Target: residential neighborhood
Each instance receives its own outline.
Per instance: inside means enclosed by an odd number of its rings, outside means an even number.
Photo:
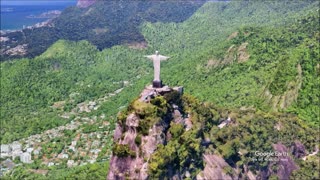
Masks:
[[[16,166],[20,164],[28,164],[32,163],[36,160],[41,160],[41,164],[49,167],[59,165],[65,164],[69,167],[83,165],[96,162],[99,157],[104,157],[99,161],[103,161],[107,160],[110,154],[99,154],[106,146],[110,147],[112,142],[106,140],[112,136],[113,132],[108,131],[109,127],[109,123],[105,121],[98,122],[93,119],[97,119],[97,117],[91,118],[84,117],[84,118],[77,117],[77,118],[64,126],[62,126],[48,130],[40,134],[33,135],[27,138],[22,139],[9,144],[1,144],[1,160],[0,164],[1,172],[0,176],[11,170]],[[87,133],[81,132],[88,127],[97,127],[96,131]]]
[[[109,98],[121,92],[124,88],[120,88],[94,101],[88,101],[79,103],[69,112],[62,111],[60,117],[71,121],[63,126],[61,126],[47,130],[40,134],[36,134],[8,144],[1,144],[0,165],[0,176],[10,171],[16,166],[30,164],[34,163],[40,166],[44,166],[47,169],[29,169],[33,172],[43,174],[49,167],[62,166],[71,167],[84,165],[101,161],[105,161],[109,159],[111,155],[112,139],[114,127],[110,127],[110,119],[107,118],[105,114],[101,114],[98,116],[93,116],[89,115],[90,112],[98,110],[102,103],[104,103],[109,100]],[[64,101],[54,102],[52,109],[60,109],[65,105]],[[124,84],[125,87],[132,85],[127,81],[122,81],[113,83]],[[76,96],[78,93],[71,93],[70,97]]]

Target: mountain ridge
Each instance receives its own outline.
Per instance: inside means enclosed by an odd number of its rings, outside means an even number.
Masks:
[[[250,176],[276,178],[279,170],[271,168],[282,164],[275,163],[247,162],[256,156],[254,151],[267,152],[277,149],[288,151],[294,164],[290,163],[290,169],[301,168],[290,173],[279,171],[284,177],[292,176],[297,179],[316,178],[320,175],[313,169],[318,169],[318,152],[315,148],[319,106],[319,66],[319,45],[318,21],[319,17],[316,2],[244,2],[237,1],[226,3],[207,3],[188,19],[180,23],[144,22],[139,29],[147,42],[147,48],[133,49],[127,45],[112,46],[101,51],[89,41],[77,41],[59,40],[41,55],[31,59],[20,59],[1,63],[1,143],[8,143],[73,121],[75,117],[71,116],[67,119],[57,117],[76,108],[81,104],[87,105],[108,95],[113,94],[106,102],[102,103],[96,111],[82,112],[81,117],[92,119],[96,116],[99,124],[108,122],[113,125],[118,111],[128,109],[145,85],[152,81],[152,64],[143,57],[157,50],[171,59],[161,64],[162,80],[170,86],[183,85],[186,93],[195,97],[188,97],[191,105],[189,111],[196,111],[192,117],[199,123],[198,129],[205,131],[200,138],[203,142],[196,141],[191,143],[204,149],[210,159],[222,159],[233,168],[220,168],[219,172],[232,174],[237,168],[245,171],[239,174]],[[9,175],[14,178],[40,176],[29,172],[28,168],[42,168],[50,170],[44,178],[76,179],[86,179],[92,177],[105,179],[111,150],[106,147],[101,152],[103,158],[107,161],[66,169],[67,162],[59,161],[60,165],[48,167],[39,163],[39,159],[29,165],[23,164]],[[152,159],[153,175],[175,174],[168,171],[167,165],[169,161],[181,168],[176,162],[183,162],[183,154],[176,156],[180,141],[176,139],[167,146],[162,146]],[[201,124],[211,113],[218,124],[207,126]],[[50,147],[63,146],[64,139],[51,139]],[[283,108],[279,99],[286,101],[288,95],[296,99]],[[96,124],[83,129],[84,136],[93,130],[99,130]],[[184,133],[178,125],[172,125],[171,133]],[[196,177],[198,173],[188,166],[190,176]],[[69,152],[69,157],[79,161],[77,154]],[[204,159],[199,158],[200,166],[205,167]],[[248,166],[261,169],[249,172]],[[81,141],[80,145],[90,146],[89,142]],[[172,153],[167,159],[161,152]],[[172,168],[178,172],[188,173],[184,170]],[[234,120],[229,124],[228,115]],[[271,100],[265,93],[270,91]],[[184,144],[184,149],[189,149],[188,144]],[[113,93],[119,89],[123,89],[117,94]],[[113,132],[111,128],[104,133]],[[108,145],[113,140],[107,139]],[[211,143],[207,148],[205,143]]]
[[[298,162],[307,157],[307,151],[312,152],[316,146],[316,139],[311,142],[292,133],[304,129],[304,124],[294,116],[286,114],[277,114],[267,115],[263,112],[255,113],[251,110],[224,110],[217,108],[212,104],[203,104],[193,97],[171,89],[166,86],[159,89],[154,89],[150,87],[146,87],[138,98],[130,103],[128,107],[118,114],[116,128],[114,132],[114,142],[107,179],[124,179],[128,178],[141,179],[160,179],[164,178],[175,179],[189,178],[194,179],[240,179],[244,178],[263,179],[275,178],[286,179],[299,176],[299,166],[303,165]],[[261,132],[258,139],[250,138],[250,134],[257,134],[249,131]],[[316,132],[311,129],[309,136],[315,136]],[[296,121],[297,125],[289,124]],[[267,132],[273,131],[273,135]],[[144,93],[145,91],[154,93]]]
[[[50,21],[46,26],[1,34],[1,38],[6,40],[1,42],[1,61],[10,59],[27,57],[31,58],[39,55],[55,42],[60,39],[73,40],[71,41],[87,40],[98,47],[100,50],[117,45],[140,42],[144,42],[144,38],[139,31],[140,24],[144,21],[157,22],[179,22],[183,21],[193,14],[206,1],[186,1],[182,2],[168,1],[131,1],[127,0],[121,1],[110,1],[80,0],[75,7],[68,7],[62,12],[60,16]],[[22,45],[24,45],[22,51],[18,51]]]

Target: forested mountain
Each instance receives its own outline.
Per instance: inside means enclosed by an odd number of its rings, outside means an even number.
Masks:
[[[199,114],[198,125],[207,129],[202,132],[195,131],[195,138],[209,138],[213,145],[211,150],[201,146],[198,153],[215,153],[224,158],[232,168],[238,167],[242,169],[250,167],[255,171],[262,171],[267,173],[265,177],[271,178],[273,173],[266,172],[269,164],[247,162],[251,152],[271,150],[272,144],[281,143],[289,149],[296,139],[306,147],[305,155],[312,153],[316,145],[314,139],[319,121],[319,72],[319,42],[320,38],[319,27],[319,1],[274,1],[262,2],[242,1],[220,2],[207,2],[201,6],[188,1],[189,7],[171,15],[155,13],[164,17],[146,14],[166,10],[173,13],[179,4],[156,3],[151,6],[159,11],[149,11],[145,14],[137,11],[140,18],[135,29],[118,28],[110,31],[117,35],[105,33],[93,40],[89,33],[95,28],[104,28],[100,26],[80,27],[81,31],[73,31],[77,24],[70,26],[69,33],[75,32],[74,36],[64,35],[70,40],[59,40],[43,53],[33,59],[17,59],[1,63],[1,143],[11,142],[72,121],[75,116],[61,117],[66,113],[73,112],[79,103],[98,100],[108,94],[121,90],[105,102],[95,111],[79,114],[87,117],[106,115],[105,119],[100,120],[114,123],[119,110],[129,105],[139,94],[144,87],[151,82],[153,73],[152,63],[143,57],[159,49],[161,54],[172,57],[166,62],[162,63],[161,76],[165,84],[172,86],[183,85],[186,93],[200,100],[186,98],[190,112]],[[60,19],[56,19],[56,24],[62,23],[61,27],[69,27],[64,23],[72,19],[80,24],[87,18],[79,18],[91,8],[96,7],[95,14],[87,15],[98,20],[106,6],[112,5],[114,17],[121,12],[124,17],[129,17],[133,10],[140,1],[134,3],[112,4],[97,3],[87,9],[69,8]],[[103,171],[99,168],[107,168],[106,162],[74,168],[69,171],[60,167],[49,172],[46,177],[75,178],[86,178],[89,171],[96,177],[106,177],[107,170]],[[185,165],[181,162],[182,156],[173,156],[170,161],[157,162],[164,152],[174,153],[180,149],[174,149],[175,143],[167,147],[161,147],[151,160],[153,162],[152,177],[164,177],[168,163],[175,162],[181,163],[181,167],[173,167],[178,169]],[[320,169],[316,162],[319,158],[319,154],[304,162],[300,157],[295,157],[294,163],[301,168],[290,175],[298,178],[304,177],[315,178],[320,177],[313,169]],[[232,114],[240,126],[229,126],[219,130],[216,126],[220,119],[226,118],[227,114]],[[104,46],[106,42],[117,42],[109,38],[122,37],[127,31],[133,39]],[[21,169],[11,177],[39,177],[35,174],[28,174],[27,170]],[[142,48],[130,45],[130,42],[140,42],[140,36],[147,46]],[[250,153],[241,159],[236,153],[244,148]],[[275,122],[288,131],[284,132],[274,130]],[[188,167],[193,178],[197,175],[199,169],[191,169],[191,163]],[[214,123],[207,126],[204,122],[209,114]],[[206,114],[196,107],[203,107],[212,113]],[[177,131],[178,135],[191,137],[183,131]],[[62,102],[62,108],[54,108],[58,102]],[[271,139],[277,135],[285,140]],[[132,19],[127,19],[128,26],[132,23]],[[225,169],[231,176],[233,170]],[[173,142],[180,142],[176,135]],[[134,31],[139,36],[131,36]],[[120,21],[114,18],[111,23]],[[157,17],[156,21],[149,17]],[[130,5],[132,11],[127,11]],[[36,167],[47,168],[42,165]],[[129,44],[117,46],[124,43]]]
[[[150,100],[143,96],[131,102],[126,109],[119,113],[114,134],[114,142],[107,179],[149,179],[220,179],[285,179],[294,178],[311,179],[319,176],[318,172],[308,171],[308,168],[320,169],[316,162],[320,158],[310,156],[307,161],[300,161],[305,158],[305,153],[314,151],[317,143],[317,139],[303,137],[315,137],[317,133],[315,129],[306,127],[304,123],[292,114],[270,113],[248,109],[231,110],[218,108],[210,103],[202,103],[190,95],[184,95],[175,90],[168,90],[164,87],[165,92],[159,88]],[[149,92],[149,88],[145,88],[142,92]],[[272,152],[277,152],[277,155],[272,155]],[[298,171],[301,166],[302,170]]]
[[[182,22],[192,15],[205,1],[187,1],[183,2],[179,1],[143,1],[121,0],[106,1],[102,0],[96,2],[92,5],[84,8],[72,7],[66,8],[59,17],[52,20],[46,26],[34,28],[30,28],[1,35],[4,38],[8,38],[8,40],[1,43],[1,60],[5,60],[20,57],[34,57],[42,53],[57,40],[62,39],[75,41],[82,40],[86,40],[101,49],[123,44],[142,42],[145,40],[139,31],[139,27],[144,21],[155,22]],[[23,50],[16,51],[15,49],[21,49],[23,46]]]

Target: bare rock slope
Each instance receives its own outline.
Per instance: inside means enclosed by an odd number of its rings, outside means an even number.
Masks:
[[[114,143],[107,179],[190,179],[204,180],[219,179],[227,180],[244,179],[268,179],[272,178],[289,179],[301,169],[301,160],[307,159],[307,149],[315,145],[313,141],[308,144],[297,136],[288,142],[271,139],[262,142],[258,139],[247,139],[254,135],[260,138],[259,133],[254,132],[252,127],[260,128],[254,123],[264,121],[261,116],[252,114],[251,110],[243,110],[237,115],[227,110],[222,110],[207,103],[202,103],[193,97],[183,94],[183,87],[171,88],[167,86],[157,89],[148,86],[141,92],[140,96],[129,105],[127,109],[118,114],[116,128],[114,134]],[[272,120],[267,118],[268,125],[262,123],[271,133],[265,137],[279,136],[285,136],[281,133],[300,127],[285,123],[288,119],[281,121],[281,128],[275,128],[273,122],[279,121],[279,117],[271,117],[277,120]],[[265,145],[253,146],[249,144],[263,143]],[[315,150],[310,156],[318,153],[318,149]],[[255,122],[251,119],[260,119]],[[246,120],[240,119],[248,116]],[[259,161],[253,159],[258,157]],[[241,136],[246,137],[240,140]],[[271,153],[270,156],[264,153]]]
[[[132,103],[125,112],[118,113],[118,122],[114,134],[114,140],[113,155],[110,161],[110,167],[107,179],[137,179],[160,178],[165,176],[171,179],[179,179],[191,177],[199,179],[220,178],[233,179],[233,169],[231,173],[226,174],[224,169],[228,168],[232,169],[223,158],[216,155],[205,154],[202,152],[195,157],[185,157],[186,164],[192,164],[197,159],[197,163],[205,162],[207,165],[203,167],[203,171],[197,175],[194,169],[187,168],[179,170],[175,170],[168,165],[162,167],[161,161],[157,156],[165,146],[167,147],[176,142],[177,136],[183,132],[190,132],[190,136],[197,129],[198,123],[193,124],[191,115],[187,112],[181,103],[181,96],[184,88],[180,87],[171,88],[166,86],[159,89],[155,89],[150,86],[143,90],[139,98]],[[182,161],[182,158],[171,156],[168,150],[168,158],[163,157],[165,162],[173,157],[172,161]],[[200,146],[201,142],[198,138],[197,142],[187,143],[191,146]],[[157,172],[160,168],[166,168],[163,172]],[[214,176],[211,172],[215,172]],[[182,142],[181,146],[185,145]]]

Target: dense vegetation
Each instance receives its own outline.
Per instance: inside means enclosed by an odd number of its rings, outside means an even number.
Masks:
[[[312,139],[314,126],[319,125],[319,41],[318,2],[306,1],[289,2],[279,1],[269,2],[235,1],[230,3],[220,2],[209,2],[202,6],[193,16],[181,23],[172,23],[171,21],[182,21],[196,9],[191,9],[170,19],[165,19],[166,14],[162,14],[164,19],[158,18],[167,23],[157,22],[146,17],[154,17],[151,13],[141,19],[150,21],[135,27],[132,31],[141,33],[148,43],[148,48],[143,50],[131,49],[125,46],[116,46],[100,51],[92,43],[102,48],[114,45],[106,43],[119,41],[108,38],[121,36],[100,35],[91,39],[87,33],[92,30],[85,30],[86,26],[79,28],[75,24],[62,36],[71,40],[88,39],[91,43],[84,41],[73,42],[61,40],[52,45],[45,53],[32,59],[21,59],[1,63],[1,114],[1,143],[7,143],[69,122],[71,119],[64,119],[59,116],[64,112],[69,112],[80,102],[94,100],[123,87],[123,91],[112,98],[91,114],[100,115],[104,112],[109,118],[114,118],[120,107],[125,106],[138,95],[142,88],[152,80],[152,63],[142,56],[158,50],[163,54],[172,57],[166,62],[162,63],[162,80],[169,85],[184,85],[186,92],[203,101],[209,101],[220,107],[254,109],[258,112],[235,112],[242,129],[223,129],[218,132],[211,126],[205,134],[214,140],[213,147],[227,159],[240,165],[247,163],[244,158],[240,161],[234,156],[237,148],[248,146],[254,151],[254,141],[267,151],[270,144],[275,142],[266,138],[274,130],[270,128],[274,122],[280,121],[287,125],[288,134],[282,135],[288,138],[291,132],[297,137],[304,136]],[[82,10],[71,8],[63,12],[67,15],[56,20],[60,27],[66,26],[67,17],[81,23],[99,15],[78,18],[78,15],[89,9]],[[50,107],[57,101],[65,101],[65,107],[61,110]],[[48,38],[49,43],[45,42],[42,49],[35,49],[35,56],[56,40]],[[234,137],[233,131],[250,140],[242,143]],[[181,134],[180,127],[175,127],[172,132],[176,138]],[[305,164],[301,162],[305,173],[314,163]],[[304,142],[309,149],[314,145],[312,140],[308,139]],[[307,128],[291,127],[296,121]],[[260,137],[247,137],[246,133],[252,134],[259,133]],[[159,4],[152,6],[160,11],[165,7]],[[83,29],[72,36],[73,28]],[[125,87],[123,81],[129,81],[131,86]],[[292,113],[299,117],[286,114],[279,114],[279,112]],[[159,152],[169,152],[163,146]],[[68,173],[60,168],[56,173]],[[97,8],[105,9],[102,4],[97,4]],[[173,162],[183,157],[173,157]],[[260,139],[266,140],[266,147]],[[142,38],[141,34],[132,38]],[[266,127],[262,127],[261,122],[266,123]],[[164,165],[155,161],[159,167]],[[34,43],[43,42],[33,39]],[[126,32],[119,27],[119,32]],[[299,120],[307,121],[307,125]],[[127,26],[132,22],[128,19]],[[48,37],[55,33],[49,32]],[[160,175],[164,172],[154,172]],[[296,177],[302,176],[298,172]],[[43,39],[40,35],[36,38]],[[179,149],[173,148],[173,152]]]
[[[47,179],[105,179],[106,176],[108,171],[109,166],[108,163],[96,163],[94,164],[90,164],[71,168],[63,167],[51,168],[48,174],[45,176],[41,174],[32,173],[31,174],[29,169],[35,169],[34,164],[30,165],[22,166],[17,167],[12,176],[8,176],[2,177],[3,180],[16,179],[40,179],[38,180]],[[44,165],[43,167],[39,166],[44,169]]]
[[[148,69],[148,64],[141,65],[142,56],[125,47],[116,47],[99,52],[98,50],[87,42],[81,41],[77,43],[73,42],[59,41],[45,53],[31,61],[27,59],[19,60],[19,63],[13,62],[2,63],[1,80],[2,84],[1,103],[1,111],[2,127],[1,138],[2,142],[12,141],[28,135],[41,132],[45,128],[47,129],[68,122],[56,115],[64,111],[69,112],[77,104],[84,101],[104,96],[124,86],[123,81],[134,81],[138,75],[142,75],[147,72],[143,69]],[[60,101],[65,101],[65,106],[64,110],[57,110],[51,107],[53,103]],[[131,66],[127,66],[127,61],[130,61]],[[128,94],[123,97],[128,97]],[[122,105],[127,102],[122,102]],[[26,128],[26,131],[21,130]],[[127,53],[120,53],[122,51]]]
[[[315,92],[319,84],[317,59],[319,59],[318,47],[319,41],[318,20],[319,16],[316,9],[306,10],[302,17],[296,17],[297,14],[291,14],[290,18],[281,23],[281,15],[274,19],[269,16],[272,26],[267,27],[255,24],[261,21],[260,15],[263,15],[262,7],[268,5],[263,3],[247,3],[247,8],[251,10],[252,17],[245,18],[239,14],[233,17],[227,13],[234,6],[241,6],[244,2],[229,3],[222,11],[219,6],[204,5],[198,12],[218,12],[209,17],[217,17],[217,19],[207,19],[197,14],[182,24],[146,24],[143,30],[153,48],[160,49],[175,59],[168,62],[163,72],[163,79],[171,85],[180,84],[185,86],[187,91],[204,100],[208,100],[223,106],[232,107],[253,106],[266,111],[289,109],[298,113],[300,117],[312,123],[318,123],[319,114],[317,112],[319,105],[319,93]],[[242,27],[231,30],[230,25],[242,22]],[[198,29],[187,29],[191,26],[202,27]],[[196,21],[197,15],[202,18]],[[237,34],[235,38],[231,38],[233,34]],[[297,8],[294,5],[288,8]],[[247,13],[245,10],[239,13]],[[242,54],[248,54],[247,58]],[[245,20],[247,26],[243,25]],[[257,6],[261,8],[259,12]],[[264,21],[268,20],[265,16]]]
[[[157,150],[152,156],[149,169],[152,177],[156,178],[168,176],[168,171],[179,172],[188,169],[192,176],[190,177],[195,177],[204,166],[203,161],[203,154],[219,154],[233,167],[243,169],[245,165],[256,173],[266,168],[269,165],[267,161],[258,162],[251,159],[255,157],[254,152],[258,151],[263,152],[269,152],[273,150],[271,145],[280,142],[289,148],[295,140],[300,140],[311,153],[318,142],[314,138],[318,132],[310,128],[306,127],[304,123],[296,117],[288,114],[269,114],[257,111],[249,110],[231,110],[218,108],[211,104],[203,104],[191,96],[183,96],[182,101],[184,112],[190,114],[191,119],[193,126],[191,130],[185,131],[183,127],[179,127],[179,124],[171,124],[169,130],[173,135],[171,140],[164,146],[159,146]],[[234,120],[229,127],[219,129],[217,125],[221,119],[225,119],[229,116]],[[311,171],[303,175],[311,179],[320,175]],[[274,124],[282,124],[283,126],[280,131],[275,131]],[[314,160],[304,162],[299,162],[305,166]],[[298,174],[304,173],[302,170],[295,173]],[[319,164],[313,168],[320,169]],[[240,155],[239,152],[245,152]]]
[[[298,141],[305,145],[307,151],[312,153],[317,145],[317,141],[314,137],[318,134],[316,130],[307,126],[306,123],[293,114],[283,113],[267,113],[257,110],[251,109],[247,110],[233,109],[226,109],[220,108],[210,103],[202,103],[190,95],[176,96],[172,92],[163,97],[159,96],[153,99],[148,103],[135,100],[123,111],[118,116],[118,122],[124,131],[129,131],[125,123],[128,116],[133,113],[139,117],[139,124],[135,143],[140,148],[140,157],[142,153],[141,139],[145,136],[151,136],[148,130],[155,126],[160,126],[164,124],[170,124],[167,130],[163,131],[166,140],[164,144],[158,144],[156,151],[152,154],[150,159],[144,157],[144,161],[148,163],[148,173],[151,179],[159,179],[168,178],[175,174],[182,174],[186,171],[190,172],[191,179],[195,178],[205,165],[203,158],[204,154],[216,154],[224,158],[226,162],[230,165],[229,173],[232,173],[232,168],[243,169],[246,167],[256,174],[266,171],[271,163],[267,161],[256,161],[252,159],[256,158],[255,152],[270,152],[274,151],[272,145],[280,143],[291,149],[293,143]],[[295,171],[294,177],[305,177],[308,179],[316,178],[320,175],[317,172],[307,171],[307,167],[313,166],[318,170],[320,167],[314,163],[314,159],[311,158],[306,161],[295,159],[299,165],[305,168],[301,171]],[[114,143],[113,155],[122,158],[128,157],[135,158],[136,152],[131,151],[128,144],[122,144]],[[192,129],[186,130],[184,124],[176,122],[172,116],[173,110],[173,104],[178,105],[183,117],[190,117],[192,124]],[[229,117],[231,121],[225,128],[218,128],[218,124]],[[224,169],[228,172],[228,168]]]
[[[50,46],[59,39],[72,40],[72,41],[85,40],[89,41],[100,49],[108,48],[117,45],[139,42],[143,42],[144,38],[139,30],[139,26],[145,21],[154,22],[182,22],[192,15],[205,1],[190,2],[190,1],[183,2],[167,1],[146,1],[138,0],[136,1],[127,0],[123,1],[99,1],[90,7],[82,9],[75,7],[69,7],[57,18],[52,21],[54,26],[43,27],[23,30],[4,35],[13,41],[6,41],[1,43],[1,47],[5,49],[7,46],[16,47],[17,45],[28,44],[26,56],[25,54],[24,57],[34,57],[41,54]],[[9,56],[2,53],[1,56],[1,60],[12,59],[20,56]]]

